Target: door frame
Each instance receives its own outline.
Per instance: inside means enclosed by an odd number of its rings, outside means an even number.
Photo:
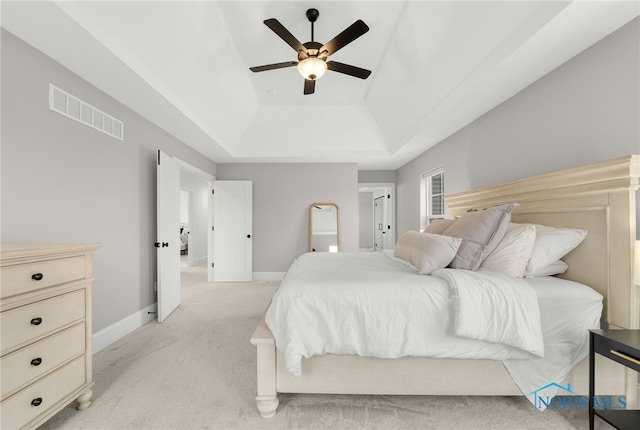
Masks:
[[[394,249],[396,237],[396,212],[395,183],[358,183],[359,192],[381,192],[388,196],[387,205],[387,213],[386,213],[388,224],[386,224],[392,228],[385,230],[385,236],[384,234],[385,241],[383,249]],[[372,222],[372,228],[375,236],[375,223]]]

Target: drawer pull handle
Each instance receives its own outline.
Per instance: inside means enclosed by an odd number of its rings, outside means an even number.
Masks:
[[[34,366],[39,366],[42,362],[42,358],[39,357],[32,360],[31,361],[31,365]]]
[[[42,318],[38,317],[37,318],[33,318],[31,321],[31,324],[37,326],[41,324],[42,322]]]
[[[614,350],[610,350],[610,354],[611,353],[622,358],[631,362],[635,364],[640,365],[640,360],[639,360],[621,352]]]
[[[36,281],[38,281],[42,280],[44,276],[43,275],[42,273],[34,273],[31,278]]]
[[[41,397],[37,397],[39,398],[36,398],[31,401],[31,405],[36,407],[40,405],[42,403],[43,399]]]

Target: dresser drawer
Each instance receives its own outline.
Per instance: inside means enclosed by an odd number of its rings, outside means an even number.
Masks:
[[[40,336],[54,332],[60,328],[73,322],[85,318],[85,290],[76,291],[9,310],[0,314],[0,322],[2,341],[2,354],[16,347]]]
[[[2,429],[19,429],[77,389],[81,387],[86,381],[84,355],[32,385],[3,401],[0,406],[2,410],[1,425]],[[35,407],[39,399],[40,403]]]
[[[4,298],[60,284],[67,282],[85,278],[85,256],[76,256],[72,257],[50,260],[34,263],[3,267],[1,271],[1,282],[0,297]]]
[[[2,375],[1,382],[1,393],[2,399],[7,394],[26,384],[31,382],[75,356],[82,354],[85,350],[85,324],[81,323],[44,339],[5,356],[1,358],[0,366]]]

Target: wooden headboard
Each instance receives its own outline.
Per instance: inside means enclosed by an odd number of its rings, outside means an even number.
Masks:
[[[512,213],[512,222],[535,223],[557,227],[583,228],[590,232],[582,244],[562,259],[569,264],[569,270],[562,277],[589,285],[605,297],[603,319],[613,326],[628,329],[640,329],[640,308],[638,291],[633,282],[634,276],[634,258],[636,235],[636,193],[640,186],[640,155],[632,155],[612,160],[451,195],[445,198],[451,217],[459,216],[471,209],[478,209],[503,203],[516,202],[521,205]]]

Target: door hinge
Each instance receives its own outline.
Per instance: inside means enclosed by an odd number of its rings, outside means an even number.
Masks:
[[[391,198],[390,194],[388,194],[387,197],[389,200]]]
[[[214,267],[214,263],[211,264],[212,268]]]
[[[215,190],[213,188],[212,190],[212,194],[215,194]]]
[[[214,231],[214,226],[212,226],[212,231]]]

